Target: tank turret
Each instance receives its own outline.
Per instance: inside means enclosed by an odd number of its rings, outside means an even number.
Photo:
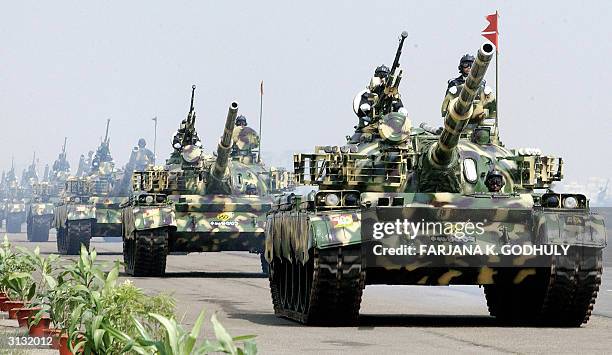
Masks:
[[[232,102],[229,108],[224,130],[217,148],[217,154],[216,159],[210,171],[210,179],[207,185],[206,192],[210,194],[231,194],[231,189],[226,172],[231,155],[232,143],[232,136],[235,125],[235,121],[238,110],[238,105],[236,102]]]
[[[458,96],[450,102],[448,111],[444,120],[444,126],[437,140],[422,151],[419,167],[417,171],[418,179],[418,192],[459,192],[461,188],[457,147],[460,137],[473,114],[473,103],[482,84],[484,76],[495,51],[495,47],[489,43],[481,45],[470,73]]]

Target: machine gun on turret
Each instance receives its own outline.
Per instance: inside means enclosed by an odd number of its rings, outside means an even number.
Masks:
[[[403,105],[400,98],[399,90],[399,86],[402,76],[402,70],[399,62],[401,55],[404,42],[408,35],[407,31],[403,31],[399,38],[399,43],[391,69],[383,65],[377,68],[374,75],[366,89],[358,93],[353,102],[353,109],[355,113],[360,119],[359,125],[355,127],[358,132],[364,132],[365,126],[371,126],[380,121],[382,117],[394,112],[402,112]],[[351,141],[355,142],[362,139],[358,137],[347,138]]]
[[[189,112],[186,119],[182,121],[179,129],[173,140],[173,146],[176,150],[180,150],[188,146],[192,145],[201,146],[200,140],[197,134],[195,127],[196,114],[194,108],[194,97],[195,93],[196,85],[192,85],[192,89],[190,107]]]
[[[393,111],[394,101],[399,100],[399,86],[402,76],[402,69],[398,66],[400,65],[399,60],[400,59],[404,42],[408,35],[407,31],[403,31],[399,38],[399,42],[392,67],[391,68],[389,74],[384,83],[384,88],[375,107],[375,112],[382,116]]]

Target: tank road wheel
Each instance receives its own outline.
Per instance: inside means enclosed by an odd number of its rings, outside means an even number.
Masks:
[[[58,252],[63,255],[79,255],[80,253],[81,245],[83,245],[89,250],[91,236],[92,234],[92,222],[88,220],[80,220],[78,221],[70,221],[66,222],[66,226],[59,231],[58,232],[57,240],[58,246]]]
[[[293,264],[286,259],[274,258],[269,278],[273,303],[276,315],[289,318],[307,324],[346,325],[355,323],[358,317],[362,294],[365,284],[365,274],[361,262],[361,247],[345,247],[316,250],[305,265],[293,258]]]
[[[513,269],[500,270],[500,276],[493,285],[485,285],[485,294],[490,314],[503,322],[568,327],[578,327],[589,320],[601,283],[602,265],[602,250],[588,247],[571,247],[567,256],[559,256],[554,259],[550,268],[538,268],[536,274],[528,277],[522,282],[517,284],[513,282],[514,278]]]
[[[151,230],[141,231],[134,231],[131,239],[124,239],[123,248],[125,267],[126,273],[133,276],[142,277],[155,277],[165,275],[166,262],[168,251],[168,231],[164,228]]]
[[[19,216],[9,214],[6,218],[6,229],[7,233],[21,233],[21,227],[22,221],[20,217],[19,219]]]
[[[28,219],[27,228],[27,239],[32,242],[47,242],[49,238],[49,234],[50,226],[49,222],[47,218],[43,216],[34,216]]]

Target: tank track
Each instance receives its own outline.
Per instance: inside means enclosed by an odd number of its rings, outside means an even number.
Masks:
[[[27,224],[27,240],[33,242],[47,242],[49,238],[50,222],[48,217],[44,216],[33,216],[28,219]]]
[[[522,283],[514,284],[512,271],[516,269],[500,270],[500,277],[495,285],[485,285],[485,294],[490,314],[503,322],[508,323],[549,326],[578,327],[589,320],[601,284],[602,266],[602,253],[601,249],[582,247],[571,247],[567,256],[559,256],[554,258],[551,267],[538,269],[535,275],[529,277]]]
[[[88,220],[79,220],[77,221],[68,221],[63,229],[58,232],[57,239],[58,252],[63,255],[80,255],[81,243],[89,250],[92,228],[92,221]]]
[[[265,256],[264,252],[260,252],[259,255],[260,260],[261,268],[262,273],[267,276],[269,275],[269,264],[265,258]]]
[[[275,314],[306,324],[335,325],[349,325],[357,322],[362,295],[365,284],[365,271],[362,264],[361,255],[361,249],[358,245],[316,250],[305,265],[292,256],[293,262],[283,258],[275,258],[272,263],[269,279]]]
[[[135,231],[132,239],[124,239],[123,245],[123,249],[126,273],[132,276],[141,277],[156,277],[163,276],[165,272],[168,249],[168,231],[164,228],[141,231]]]
[[[6,221],[6,232],[9,233],[21,233],[21,229],[22,221],[20,217],[11,215],[12,214],[7,214]]]

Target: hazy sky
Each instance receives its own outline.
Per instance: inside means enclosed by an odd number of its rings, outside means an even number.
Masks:
[[[111,151],[116,161],[123,165],[141,135],[153,146],[153,116],[159,117],[157,156],[164,159],[169,155],[171,136],[187,113],[191,85],[196,83],[197,128],[206,148],[212,149],[218,140],[229,103],[237,99],[251,126],[257,127],[260,79],[265,81],[263,143],[264,161],[290,166],[292,151],[311,151],[315,145],[342,144],[356,122],[351,106],[354,94],[365,86],[377,64],[391,64],[401,30],[409,31],[401,63],[405,71],[401,87],[404,102],[415,125],[421,122],[440,124],[439,110],[448,78],[457,76],[458,57],[467,52],[474,53],[483,41],[480,32],[486,25],[484,15],[500,10],[500,88],[499,99],[502,140],[508,147],[535,147],[564,158],[567,179],[589,176],[611,177],[610,146],[612,101],[610,97],[612,45],[609,23],[612,13],[610,2],[582,2],[404,1],[304,1],[300,2],[228,1],[103,1],[5,2],[0,14],[2,46],[0,52],[0,114],[2,125],[0,167],[7,169],[14,154],[19,173],[30,161],[34,149],[42,162],[52,162],[59,152],[64,136],[68,136],[68,155],[74,170],[81,153],[95,149],[104,133],[105,118],[111,118]],[[490,69],[487,79],[494,86],[494,71]]]

